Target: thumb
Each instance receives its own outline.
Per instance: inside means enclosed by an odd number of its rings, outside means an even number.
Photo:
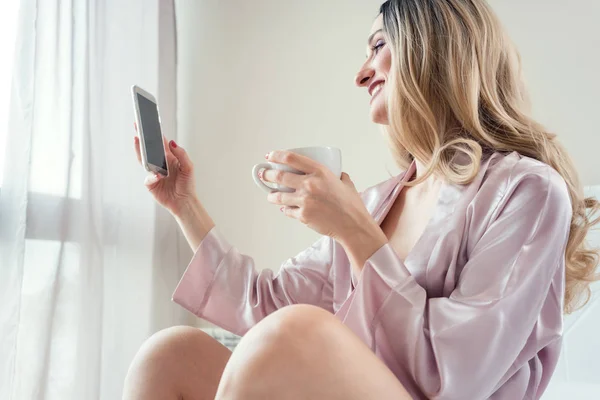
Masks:
[[[353,182],[347,173],[343,172],[340,179],[344,183],[352,186],[353,187],[355,186]]]
[[[150,190],[153,190],[156,185],[161,178],[159,174],[154,173],[146,176],[144,183],[146,187]]]
[[[190,159],[186,151],[173,140],[169,141],[169,147],[172,153],[177,159],[179,162],[179,167],[182,172],[187,172],[187,173],[191,172],[193,168],[193,164]]]

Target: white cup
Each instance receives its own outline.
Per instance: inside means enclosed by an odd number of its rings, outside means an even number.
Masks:
[[[336,177],[341,178],[342,171],[341,152],[340,148],[328,147],[322,147],[308,147],[289,149],[288,151],[305,156],[312,159],[325,166],[333,172]],[[259,178],[258,174],[260,170],[272,169],[285,171],[300,174],[304,173],[286,165],[270,162],[260,163],[254,166],[252,172],[252,178],[259,187],[270,193],[275,191],[288,192],[294,192],[294,189],[271,182],[267,182],[274,186],[269,186]]]

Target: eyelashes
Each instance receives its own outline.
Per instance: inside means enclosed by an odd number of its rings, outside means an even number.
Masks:
[[[371,46],[370,49],[373,54],[377,55],[377,54],[381,48],[385,46],[386,43],[385,42],[383,39],[379,39],[374,46]],[[368,59],[370,55],[368,53],[365,57]]]
[[[380,49],[385,45],[385,42],[382,40],[380,40],[371,48],[374,53],[375,51],[376,55]]]

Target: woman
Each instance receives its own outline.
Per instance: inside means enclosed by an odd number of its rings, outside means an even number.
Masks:
[[[518,56],[484,0],[385,1],[369,35],[367,59],[356,77],[356,84],[370,92],[372,121],[385,126],[397,163],[406,171],[359,194],[346,173],[340,181],[324,167],[307,158],[282,151],[271,152],[267,159],[302,170],[305,176],[267,170],[262,179],[297,189],[294,193],[270,193],[267,200],[282,207],[284,213],[324,235],[312,247],[284,263],[276,275],[267,269],[258,274],[250,257],[239,253],[218,231],[195,195],[192,165],[184,150],[171,141],[168,157],[173,174],[167,179],[152,178],[146,183],[156,200],[172,212],[196,253],[172,298],[193,313],[244,337],[233,354],[196,328],[178,327],[159,332],[145,343],[128,371],[124,399],[390,399],[429,398],[450,399],[538,399],[547,386],[559,356],[563,315],[585,303],[599,255],[583,246],[584,237],[593,223],[585,213],[599,210],[597,201],[583,198],[582,189],[570,159],[554,137],[526,114],[524,92],[519,79]]]

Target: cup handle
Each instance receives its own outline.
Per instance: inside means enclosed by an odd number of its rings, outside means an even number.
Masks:
[[[262,169],[272,169],[272,166],[268,163],[261,163],[254,166],[252,172],[252,177],[256,184],[264,190],[269,193],[276,190],[275,189],[268,186],[258,177],[258,172]]]

